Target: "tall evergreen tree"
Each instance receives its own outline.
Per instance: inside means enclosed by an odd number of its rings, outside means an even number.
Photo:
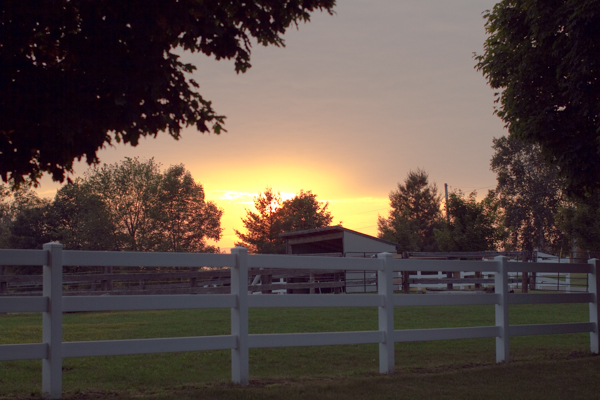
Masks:
[[[391,209],[387,218],[379,216],[378,221],[378,236],[383,239],[398,243],[400,251],[437,251],[437,245],[435,240],[434,229],[440,227],[441,219],[441,214],[440,210],[441,198],[437,191],[437,185],[429,183],[428,174],[423,170],[409,171],[404,184],[398,183],[397,190],[391,192],[389,196]]]
[[[247,247],[250,253],[263,254],[285,254],[285,247],[283,242],[279,237],[279,233],[283,232],[283,227],[279,212],[282,205],[282,200],[280,194],[274,192],[271,187],[267,187],[264,192],[254,198],[254,205],[256,212],[246,209],[246,217],[242,221],[247,232],[245,233],[235,230],[236,235],[239,237],[240,241],[235,243],[236,246],[242,246]]]

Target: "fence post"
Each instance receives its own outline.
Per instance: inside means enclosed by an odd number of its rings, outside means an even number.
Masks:
[[[376,256],[382,261],[383,266],[383,270],[378,271],[378,294],[383,297],[383,305],[378,307],[379,331],[384,332],[384,342],[379,344],[379,369],[380,373],[389,374],[395,372],[394,333],[394,314],[393,291],[393,276],[392,253],[380,253]]]
[[[249,385],[249,357],[248,334],[248,278],[247,249],[243,247],[237,247],[230,250],[236,257],[235,264],[231,269],[231,294],[236,295],[236,306],[231,309],[231,334],[237,338],[236,343],[236,347],[232,349],[231,355],[232,369],[232,381],[238,384],[245,385]]]
[[[587,262],[592,265],[592,272],[589,276],[589,292],[593,294],[593,301],[589,303],[589,308],[590,322],[595,323],[594,331],[590,333],[590,351],[593,353],[598,354],[600,349],[600,313],[599,300],[598,298],[600,294],[600,272],[598,266],[598,259],[592,259]]]
[[[42,393],[46,396],[56,399],[61,397],[62,393],[62,275],[62,253],[63,245],[58,243],[51,242],[43,245],[43,249],[48,252],[48,261],[43,267],[43,296],[48,299],[48,308],[46,312],[43,312],[43,334],[42,341],[47,347],[47,356],[42,361]]]
[[[498,266],[498,270],[495,274],[495,294],[500,296],[499,304],[495,304],[495,325],[500,327],[500,336],[496,337],[496,362],[508,362],[509,360],[510,349],[509,342],[510,337],[509,326],[508,289],[508,261],[507,257],[499,256],[494,258]]]

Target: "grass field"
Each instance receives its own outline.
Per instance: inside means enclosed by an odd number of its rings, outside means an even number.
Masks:
[[[453,398],[482,398],[476,392],[489,399],[503,392],[514,398],[526,398],[502,390],[522,392],[534,383],[540,382],[554,393],[572,392],[574,386],[600,390],[600,357],[589,357],[589,334],[564,335],[517,337],[511,339],[511,364],[495,366],[495,339],[479,339],[396,344],[396,375],[378,376],[378,345],[363,345],[254,349],[250,351],[250,388],[238,388],[230,385],[230,351],[214,351],[64,359],[63,386],[66,398],[101,398],[109,395],[121,398],[306,398],[336,398],[344,392],[346,398],[365,398],[364,388],[372,388],[374,398],[397,398],[398,392],[413,398],[430,397],[443,398],[462,387],[478,391]],[[90,313],[65,314],[63,341],[175,337],[229,334],[229,310],[179,310],[173,311]],[[287,309],[250,309],[250,333],[321,332],[322,331],[377,330],[377,310],[373,308],[291,308]],[[437,307],[405,307],[395,309],[396,329],[404,329],[494,325],[494,306],[441,306]],[[41,387],[41,360],[0,362],[0,398],[39,396]],[[588,321],[588,304],[555,304],[551,305],[517,305],[510,308],[510,324],[526,324]],[[41,314],[0,314],[0,344],[41,342]],[[587,393],[570,393],[569,398],[584,398]],[[521,379],[532,380],[527,384]]]

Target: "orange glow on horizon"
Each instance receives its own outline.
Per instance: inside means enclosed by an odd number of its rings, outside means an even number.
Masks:
[[[373,236],[377,235],[377,215],[387,216],[389,211],[388,192],[378,193],[368,193],[360,186],[360,180],[352,176],[341,167],[319,165],[299,162],[292,164],[288,159],[288,163],[266,162],[249,166],[239,166],[232,163],[213,169],[207,169],[206,165],[185,163],[185,168],[190,171],[195,181],[204,187],[206,201],[212,201],[224,211],[221,219],[222,237],[218,242],[208,241],[227,252],[233,247],[238,239],[235,231],[245,232],[242,220],[246,215],[248,210],[255,212],[254,198],[262,194],[267,187],[271,187],[274,192],[279,194],[283,201],[291,199],[302,190],[311,192],[316,195],[319,202],[328,203],[328,209],[333,217],[332,225],[340,224],[345,227]],[[37,192],[40,196],[52,199],[57,191],[62,185],[45,176],[43,187],[38,188]]]
[[[332,225],[340,224],[346,228],[352,229],[373,236],[377,236],[377,219],[378,215],[387,217],[389,208],[389,198],[383,197],[328,198],[330,199],[320,198],[319,193],[313,191],[320,202],[328,203],[328,209],[333,217]],[[253,199],[260,193],[242,193],[230,191],[207,191],[207,199],[215,202],[224,211],[221,221],[223,232],[221,240],[215,244],[220,247],[222,251],[228,251],[238,239],[235,230],[245,232],[242,221],[248,210],[255,212]],[[296,194],[287,193],[290,199]],[[273,188],[276,192],[278,188]]]
[[[260,195],[268,187],[280,195],[283,201],[293,198],[300,190],[309,191],[316,195],[318,201],[328,203],[328,209],[333,217],[332,225],[340,224],[344,227],[377,237],[377,215],[388,216],[389,204],[388,192],[378,193],[374,196],[370,193],[365,193],[359,185],[358,180],[350,175],[345,169],[337,165],[318,165],[302,162],[269,158],[269,161],[246,166],[242,169],[232,164],[216,170],[211,170],[209,175],[203,173],[203,166],[187,165],[193,176],[204,187],[207,199],[215,202],[224,211],[221,221],[223,232],[222,239],[215,244],[223,251],[228,251],[238,239],[235,230],[245,232],[242,220],[249,210],[255,213],[254,198]],[[244,172],[240,177],[240,170]]]

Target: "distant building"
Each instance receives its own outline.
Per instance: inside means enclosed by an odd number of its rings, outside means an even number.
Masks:
[[[279,235],[286,241],[286,254],[293,255],[314,255],[340,257],[376,257],[377,253],[386,252],[395,254],[397,244],[339,226],[332,226],[323,228],[283,233]],[[349,271],[344,274],[319,274],[311,275],[310,282],[336,281],[345,283],[342,290],[348,293],[357,292],[377,292],[376,279],[376,273],[372,271]],[[314,289],[308,290],[290,290],[289,293],[315,293]],[[307,278],[292,278],[290,282],[305,282]]]
[[[313,254],[352,257],[370,257],[382,252],[396,253],[396,243],[391,242],[339,226],[328,227],[292,232],[283,233],[279,236],[285,240],[286,244],[286,254],[303,255]]]

